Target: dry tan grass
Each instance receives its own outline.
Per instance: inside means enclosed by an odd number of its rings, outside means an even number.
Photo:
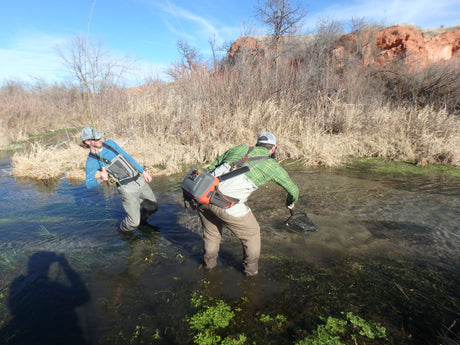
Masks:
[[[20,177],[27,177],[44,180],[58,178],[62,176],[65,171],[83,171],[84,167],[84,162],[87,154],[75,143],[63,143],[58,145],[50,146],[45,145],[39,142],[34,142],[30,147],[23,151],[15,153],[12,158],[13,168],[14,175]],[[79,176],[81,179],[81,174],[72,173],[72,176]]]
[[[323,62],[325,57],[306,50],[302,56],[308,56],[295,67],[281,56],[276,57],[277,64],[272,64],[274,56],[267,56],[266,60],[255,62],[250,57],[234,65],[227,66],[217,73],[203,70],[187,71],[190,77],[175,83],[153,85],[133,91],[123,89],[91,97],[92,112],[87,111],[85,98],[73,89],[53,89],[38,92],[20,91],[0,92],[1,144],[57,129],[92,125],[106,133],[103,139],[113,139],[154,175],[179,173],[188,165],[206,165],[230,147],[237,144],[254,144],[259,133],[269,130],[278,137],[278,158],[298,160],[307,165],[331,167],[338,166],[351,157],[373,157],[460,166],[460,119],[458,112],[450,113],[440,107],[416,105],[387,98],[378,74],[369,74],[355,62],[338,74],[333,61]],[[65,136],[54,146],[35,143],[26,150],[15,153],[13,161],[15,175],[44,179],[60,177],[64,172],[69,179],[84,179],[84,165],[88,152],[78,146],[79,138],[77,133],[74,137]],[[455,94],[457,84],[451,83],[448,92]],[[339,75],[347,70],[348,78]]]
[[[279,145],[278,156],[280,160],[289,159],[300,160],[306,165],[333,167],[341,164],[349,158],[371,156],[399,160],[419,161],[423,159],[430,163],[442,163],[460,166],[460,122],[457,117],[427,108],[417,112],[406,108],[375,107],[371,109],[336,102],[327,107],[327,111],[314,117],[301,113],[300,108],[288,104],[268,102],[255,103],[251,109],[238,108],[233,115],[206,119],[209,123],[206,127],[201,124],[200,108],[190,109],[185,116],[171,108],[163,108],[156,116],[152,116],[153,103],[134,101],[132,112],[121,114],[115,118],[98,120],[96,127],[106,133],[104,139],[113,139],[119,144],[153,175],[168,175],[181,172],[184,165],[198,164],[204,166],[233,145],[241,143],[255,144],[257,134],[268,129],[277,135]],[[13,157],[14,175],[41,179],[56,178],[65,173],[69,179],[84,180],[84,164],[88,152],[77,145],[79,140],[77,135],[70,140],[66,140],[59,145],[51,146],[36,143],[23,152],[17,152]],[[332,134],[324,129],[327,121],[340,122],[343,129],[340,133]],[[190,137],[189,133],[194,133],[195,137]]]
[[[441,34],[445,32],[454,31],[460,28],[460,25],[455,25],[457,26],[446,27],[442,26],[438,28],[430,29],[426,29],[422,30],[422,34],[423,33],[425,37],[432,37],[436,35]]]

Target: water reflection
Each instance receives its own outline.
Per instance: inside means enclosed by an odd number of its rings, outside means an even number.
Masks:
[[[241,307],[241,321],[235,331],[252,335],[251,343],[293,344],[316,327],[319,318],[351,310],[364,317],[377,319],[392,328],[393,344],[426,344],[428,338],[435,344],[436,333],[445,325],[450,326],[458,315],[458,297],[460,238],[460,179],[435,176],[385,175],[353,169],[340,171],[320,169],[289,171],[302,192],[294,211],[307,214],[319,231],[314,232],[298,230],[283,223],[290,215],[283,204],[285,193],[277,184],[270,184],[254,193],[249,202],[261,226],[262,248],[259,277],[249,280],[240,272],[241,253],[240,242],[229,232],[224,231],[218,269],[210,273],[202,269],[202,232],[198,216],[189,209],[184,210],[179,186],[182,176],[155,177],[152,187],[158,194],[161,209],[148,220],[153,226],[149,229],[136,230],[132,239],[123,238],[115,231],[124,209],[112,189],[87,190],[83,184],[72,184],[63,178],[52,189],[40,188],[29,182],[15,180],[11,175],[9,163],[0,163],[0,275],[0,324],[6,332],[19,322],[16,316],[8,326],[8,288],[18,284],[15,279],[29,257],[45,251],[44,262],[50,262],[49,276],[64,271],[51,253],[65,252],[86,283],[92,298],[84,308],[91,311],[82,327],[86,339],[99,344],[192,344],[185,319],[194,312],[189,299],[194,291],[236,303]],[[292,328],[276,338],[261,328],[257,320],[262,313],[286,315]],[[81,330],[71,328],[70,332],[81,335]],[[28,274],[19,280],[32,281]],[[70,316],[67,323],[77,325]],[[62,279],[50,279],[60,285]],[[67,315],[76,309],[70,305]]]
[[[90,298],[89,292],[77,273],[72,269],[64,255],[58,255],[52,252],[39,252],[34,254],[29,258],[27,275],[22,275],[14,279],[10,286],[9,292],[8,307],[12,316],[11,320],[1,331],[1,338],[4,344],[31,345],[52,345],[56,344],[77,345],[83,345],[88,344],[82,335],[82,331],[79,326],[75,308],[88,302]]]

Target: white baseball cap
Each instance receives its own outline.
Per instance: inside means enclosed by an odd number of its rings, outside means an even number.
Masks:
[[[258,136],[257,143],[264,144],[276,145],[276,139],[275,135],[269,132],[263,132]]]

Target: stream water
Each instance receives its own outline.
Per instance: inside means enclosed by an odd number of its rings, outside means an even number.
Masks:
[[[155,177],[151,185],[160,202],[160,210],[148,220],[153,227],[139,229],[127,239],[115,231],[124,213],[116,192],[110,187],[87,190],[82,182],[74,183],[63,178],[51,185],[13,178],[10,158],[5,154],[0,160],[0,323],[2,344],[193,344],[193,333],[187,320],[197,311],[190,301],[195,294],[223,300],[235,309],[234,320],[220,335],[245,334],[251,344],[294,344],[313,332],[326,316],[340,317],[342,312],[351,312],[387,328],[387,344],[459,344],[460,291],[460,178],[437,173],[422,175],[372,172],[367,165],[357,165],[335,170],[286,168],[302,193],[295,212],[306,212],[317,228],[316,233],[283,224],[290,214],[283,206],[285,192],[276,184],[268,184],[254,193],[248,201],[262,228],[262,251],[259,276],[246,278],[241,271],[241,244],[229,233],[224,234],[218,268],[207,273],[202,267],[202,241],[198,216],[191,209],[184,209],[179,185],[183,176]],[[268,315],[274,319],[281,314],[286,319],[281,325],[260,320]]]

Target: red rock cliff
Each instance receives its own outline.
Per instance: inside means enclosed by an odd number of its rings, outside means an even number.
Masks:
[[[455,59],[460,59],[460,26],[454,30],[448,31],[428,37],[422,32],[414,28],[402,26],[392,26],[376,32],[365,32],[359,35],[355,33],[343,35],[339,40],[336,48],[333,53],[338,58],[342,58],[351,53],[356,51],[358,44],[365,64],[374,64],[381,66],[397,59],[403,59],[407,65],[418,66],[423,66],[427,64]],[[262,41],[252,37],[242,37],[234,42],[228,52],[228,56],[232,58],[242,50],[247,50],[251,51],[253,55],[263,55],[268,48]]]
[[[460,58],[459,45],[460,47],[460,27],[453,31],[446,32],[427,38],[420,31],[410,28],[398,26],[394,26],[383,30],[377,34],[376,41],[376,45],[380,52],[376,60],[377,65],[381,65],[400,57],[405,59],[407,64],[413,65],[415,64],[424,65],[437,62]]]

